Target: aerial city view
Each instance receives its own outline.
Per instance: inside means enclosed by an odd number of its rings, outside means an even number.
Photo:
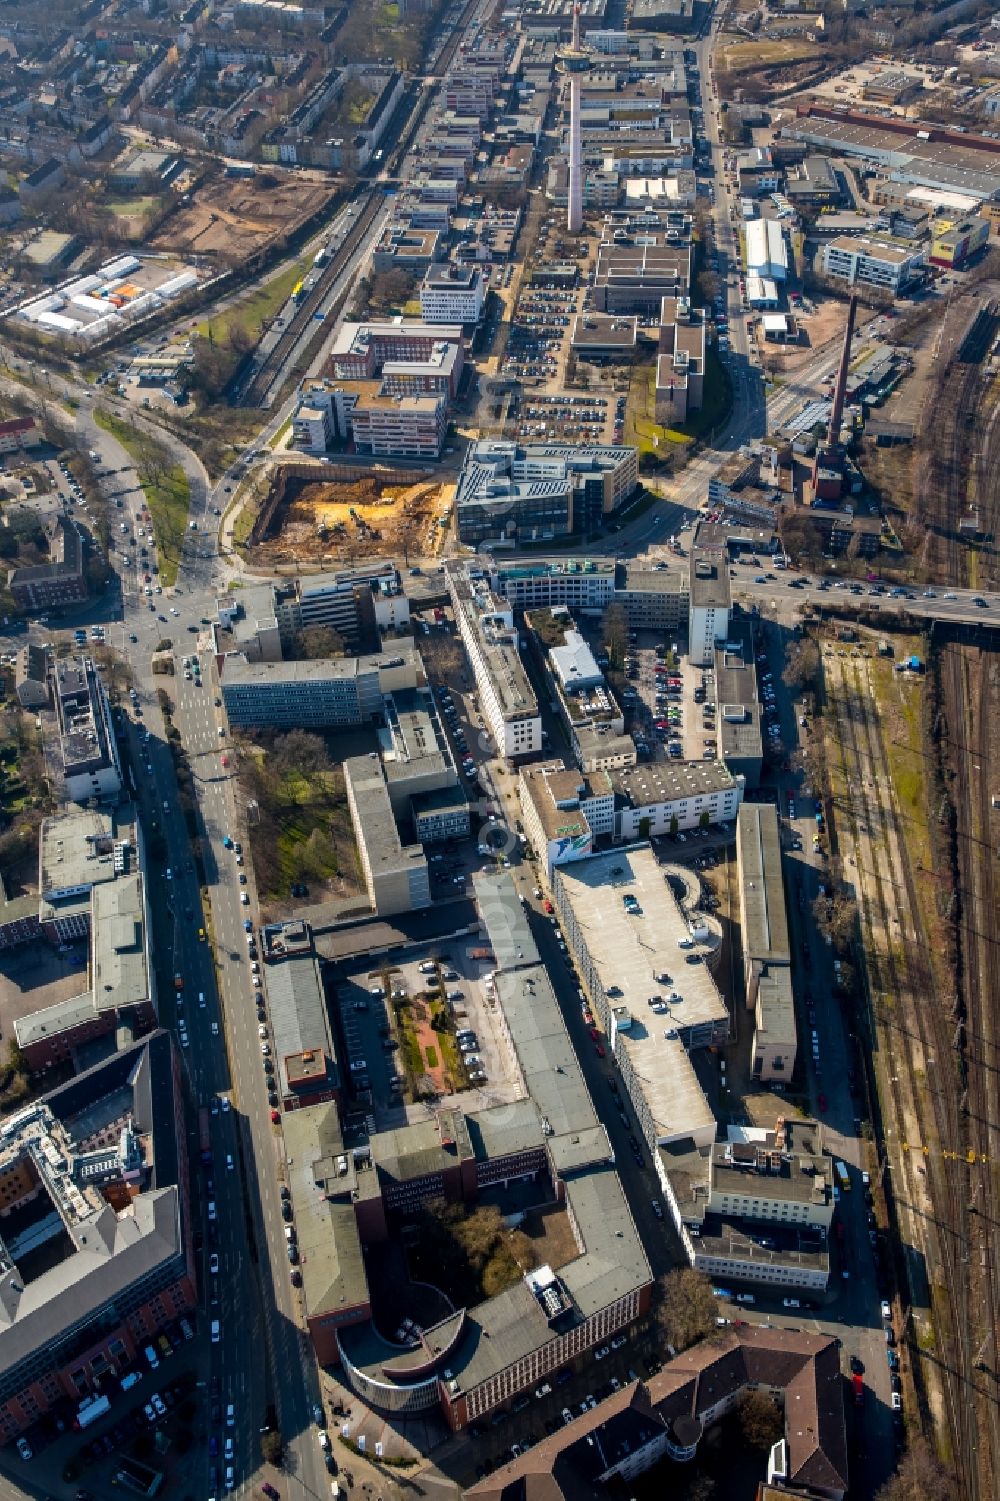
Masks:
[[[1000,1494],[1000,418],[1000,10],[985,0],[0,0],[0,1501],[261,1501],[994,1501]]]

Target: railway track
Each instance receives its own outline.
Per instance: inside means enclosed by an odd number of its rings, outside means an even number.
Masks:
[[[950,583],[978,585],[981,581],[970,576],[970,550],[962,541],[959,524],[972,513],[980,512],[980,530],[994,534],[998,507],[996,486],[984,485],[984,479],[996,481],[1000,474],[1000,425],[996,422],[983,365],[996,333],[1000,304],[991,301],[974,314],[955,350],[944,366],[935,395],[933,439],[924,449],[918,492],[919,514],[934,536],[932,563],[937,577]]]
[[[968,1307],[976,1349],[974,1363],[987,1387],[978,1405],[989,1437],[995,1475],[1000,1461],[1000,1414],[997,1379],[1000,1362],[1000,1265],[995,1236],[1000,1180],[1000,1125],[997,1112],[998,1018],[1000,1003],[1000,943],[995,926],[999,896],[996,874],[996,816],[992,808],[992,744],[997,721],[999,669],[997,654],[987,649],[951,642],[939,655],[946,705],[962,705],[964,712],[957,726],[949,723],[947,747],[955,774],[952,797],[955,814],[955,856],[959,902],[957,930],[961,1019],[966,1055],[964,1114],[968,1149],[981,1164],[968,1199],[971,1297]]]
[[[871,682],[856,663],[850,671],[829,673],[847,796],[840,810],[846,813],[858,865],[858,890],[864,955],[869,983],[873,1060],[883,1040],[886,1053],[882,1076],[896,1126],[919,1122],[921,1141],[901,1147],[898,1164],[902,1181],[888,1183],[899,1214],[911,1218],[914,1238],[921,1242],[935,1304],[935,1332],[941,1345],[938,1362],[963,1492],[971,1501],[991,1496],[992,1461],[984,1468],[971,1396],[976,1348],[964,1314],[969,1291],[969,1249],[965,1235],[967,1191],[964,1170],[954,1158],[961,1138],[959,1088],[948,1079],[948,1061],[954,1051],[950,1023],[939,1006],[928,944],[905,851],[881,728],[875,717]],[[948,1299],[947,1329],[942,1321],[941,1295]],[[922,1356],[911,1343],[911,1356],[915,1371]],[[927,1149],[918,1160],[917,1146]]]
[[[374,188],[355,201],[361,205],[360,209],[337,250],[318,276],[315,285],[305,294],[274,347],[243,391],[239,404],[245,407],[262,407],[268,405],[274,389],[300,342],[312,328],[314,316],[322,307],[332,288],[348,268],[359,246],[382,205],[382,194]]]

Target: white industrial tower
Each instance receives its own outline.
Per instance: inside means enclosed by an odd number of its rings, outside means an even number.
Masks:
[[[583,174],[581,128],[581,75],[589,70],[590,60],[582,50],[580,42],[580,8],[577,2],[573,10],[572,37],[570,47],[563,50],[559,57],[560,70],[570,76],[570,121],[567,231],[572,234],[578,234],[583,229]]]

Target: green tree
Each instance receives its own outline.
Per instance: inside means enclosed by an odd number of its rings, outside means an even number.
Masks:
[[[711,819],[708,810],[703,810],[699,818],[699,827],[706,830],[710,825]]]
[[[679,829],[679,821],[677,815],[675,814],[671,816],[670,823],[670,833],[672,837],[676,837]]]

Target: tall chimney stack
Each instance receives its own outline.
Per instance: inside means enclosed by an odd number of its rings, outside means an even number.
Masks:
[[[581,233],[583,226],[583,180],[581,126],[581,78],[578,70],[570,73],[570,128],[567,230],[571,235]],[[580,7],[578,2],[573,9],[572,36],[572,52],[578,55],[580,51]]]
[[[835,384],[827,440],[827,448],[832,451],[838,446],[846,392],[846,383],[850,364],[853,335],[857,304],[857,296],[852,296],[850,300],[841,358]]]

